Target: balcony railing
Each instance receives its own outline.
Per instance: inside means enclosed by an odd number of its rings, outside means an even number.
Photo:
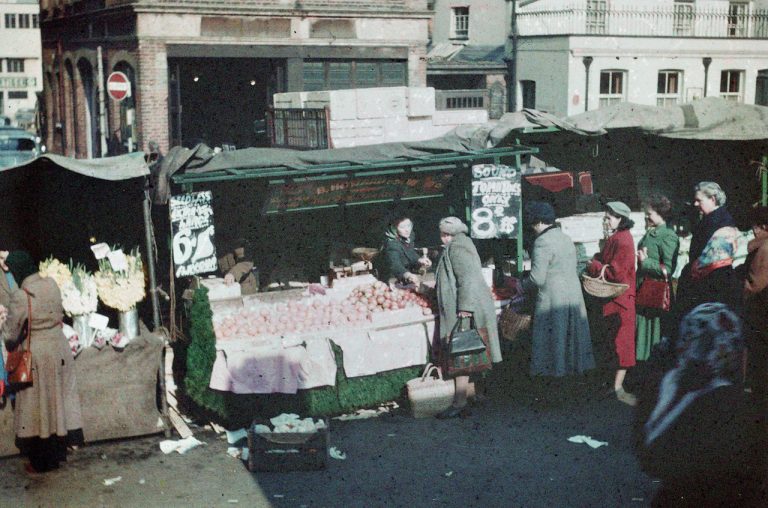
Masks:
[[[542,10],[527,10],[517,14],[518,33],[522,36],[555,35],[657,36],[699,37],[718,38],[768,38],[768,10],[751,10],[747,4],[738,4],[737,8],[731,7],[699,9],[693,4],[678,4],[673,7],[635,8],[621,8],[587,9],[585,2],[560,9]]]
[[[486,89],[470,89],[466,90],[435,90],[435,106],[437,110],[472,109],[488,109],[489,105],[489,91]]]

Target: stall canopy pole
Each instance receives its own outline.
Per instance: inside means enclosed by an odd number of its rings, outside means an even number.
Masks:
[[[155,265],[155,253],[152,238],[153,237],[152,230],[153,230],[151,218],[151,203],[148,188],[145,188],[144,193],[143,211],[146,247],[148,266],[151,299],[153,315],[153,331],[157,332],[161,325],[160,321],[159,304],[157,289]]]

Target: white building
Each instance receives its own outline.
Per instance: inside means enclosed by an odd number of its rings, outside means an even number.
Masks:
[[[687,102],[705,96],[718,96],[743,103],[768,105],[768,0],[742,1],[717,0],[517,0],[517,55],[518,107],[531,107],[563,117],[622,101],[651,105],[664,105]]]
[[[10,118],[11,122],[29,128],[34,121],[34,112],[37,100],[37,92],[42,91],[41,43],[39,25],[39,3],[35,0],[0,0],[0,115]]]

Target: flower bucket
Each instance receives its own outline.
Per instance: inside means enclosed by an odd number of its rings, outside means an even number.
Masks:
[[[92,344],[95,334],[95,330],[89,326],[90,314],[83,314],[79,315],[72,316],[73,322],[73,328],[77,334],[79,343],[83,348],[88,347]]]
[[[118,318],[119,324],[119,331],[127,340],[131,340],[139,335],[139,320],[137,308],[133,307],[127,311],[119,312]]]

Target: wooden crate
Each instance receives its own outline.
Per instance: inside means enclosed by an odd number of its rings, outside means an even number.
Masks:
[[[248,469],[252,472],[279,472],[317,470],[325,468],[327,464],[329,455],[330,433],[327,420],[325,420],[326,427],[312,433],[258,433],[253,431],[253,424],[248,431],[248,446],[249,450],[248,463]]]

